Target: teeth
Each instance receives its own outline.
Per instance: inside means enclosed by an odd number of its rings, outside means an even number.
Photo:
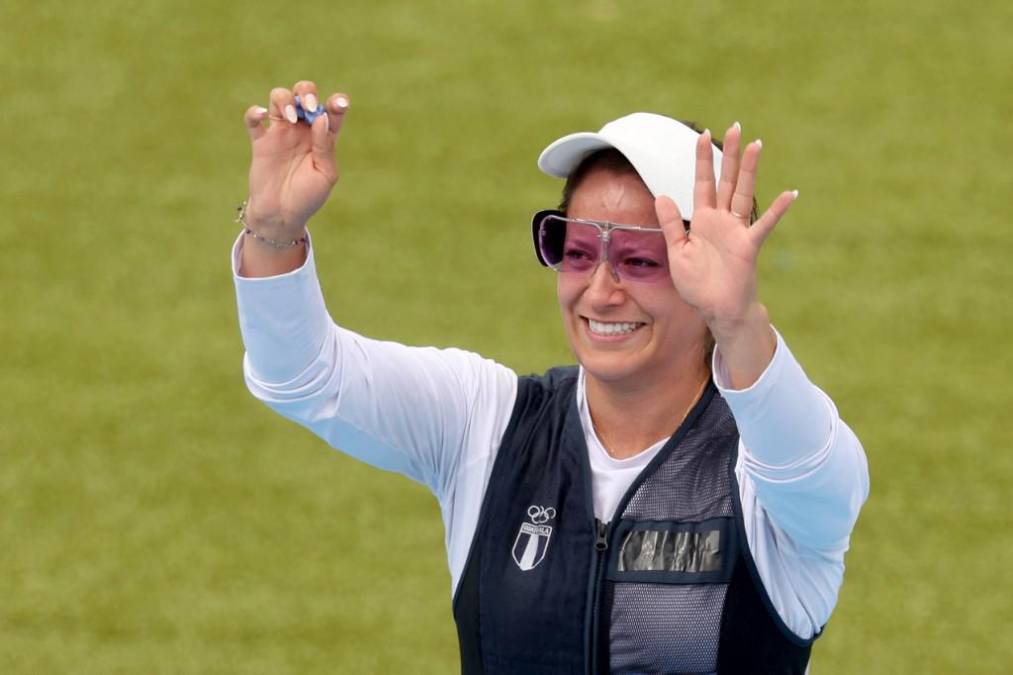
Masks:
[[[618,335],[632,332],[642,325],[641,323],[620,322],[610,323],[606,323],[588,319],[590,328],[593,333],[603,335]]]

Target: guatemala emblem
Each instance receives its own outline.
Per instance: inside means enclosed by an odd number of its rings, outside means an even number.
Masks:
[[[512,556],[515,562],[522,571],[529,571],[538,565],[543,559],[546,553],[553,528],[545,523],[555,518],[556,510],[552,507],[545,507],[533,505],[526,511],[531,522],[522,522],[512,550]]]

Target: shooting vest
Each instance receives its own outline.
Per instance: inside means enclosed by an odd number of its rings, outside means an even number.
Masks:
[[[471,549],[454,599],[463,673],[546,675],[602,673],[804,674],[812,642],[795,637],[776,613],[759,578],[747,545],[734,469],[739,436],[731,413],[711,382],[675,434],[629,488],[610,523],[600,523],[594,516],[588,453],[576,403],[577,368],[571,367],[519,379],[517,400],[491,474]]]

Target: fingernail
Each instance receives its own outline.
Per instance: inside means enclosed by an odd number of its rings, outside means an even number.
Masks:
[[[763,144],[761,139],[757,139],[754,141],[755,145],[759,148],[762,148]]]
[[[710,132],[709,128],[705,128],[702,135],[709,137],[711,136],[711,132]]]
[[[268,111],[266,108],[259,106],[255,108],[255,115],[259,117],[266,115]]]
[[[292,124],[296,124],[298,120],[297,114],[295,109],[293,105],[289,104],[285,106],[284,112],[285,118]]]
[[[335,99],[335,105],[339,108],[344,109],[348,107],[349,103],[348,99],[344,96],[340,96]]]
[[[796,189],[792,191],[793,199],[793,201],[798,198],[799,194],[799,190]]]
[[[741,126],[739,122],[735,121],[732,126],[737,131],[741,131]]]
[[[305,110],[310,111],[316,111],[318,107],[317,99],[315,95],[310,93],[304,97],[303,102],[303,106]]]
[[[320,116],[324,119],[323,126],[325,127],[325,131],[330,129],[329,128],[329,117],[327,113],[325,113]]]

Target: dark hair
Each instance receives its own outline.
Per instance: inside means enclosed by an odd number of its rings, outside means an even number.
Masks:
[[[584,158],[574,171],[566,178],[559,207],[562,212],[567,213],[574,193],[592,169],[604,169],[617,174],[631,173],[639,177],[639,173],[628,159],[618,150],[614,148],[606,148],[594,152]],[[750,223],[754,222],[758,217],[758,205],[754,196],[750,218]],[[680,122],[700,134],[702,130],[693,122],[687,121]],[[713,145],[719,149],[723,149],[723,143],[718,140],[712,140]]]
[[[574,171],[565,180],[559,210],[567,214],[574,193],[589,173],[594,169],[603,169],[618,174],[631,173],[639,178],[639,174],[629,160],[618,150],[614,148],[607,148],[593,152],[584,158]],[[708,327],[704,345],[704,358],[705,364],[709,369],[715,345],[713,336]],[[754,196],[750,218],[750,224],[758,218],[758,205]],[[683,121],[681,122],[698,133],[703,132],[694,122]],[[724,149],[720,140],[712,140],[713,145],[719,149]]]

